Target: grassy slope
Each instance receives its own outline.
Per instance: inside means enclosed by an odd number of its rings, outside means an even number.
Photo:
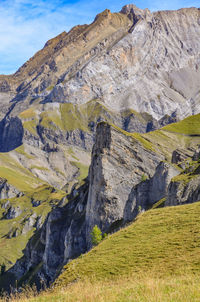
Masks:
[[[117,284],[119,280],[119,275],[126,278],[134,273],[138,276],[145,273],[150,274],[154,273],[157,277],[168,278],[169,274],[184,269],[184,274],[189,275],[199,270],[200,260],[198,257],[198,243],[199,222],[198,218],[199,204],[185,206],[181,208],[159,209],[146,213],[139,217],[136,223],[124,230],[110,237],[99,246],[87,254],[71,262],[67,267],[65,272],[59,277],[58,282],[61,286],[66,286],[67,283],[77,279],[89,279],[89,282],[94,279],[102,283],[104,279],[113,280]],[[167,126],[160,130],[145,134],[139,134],[135,133],[131,134],[121,130],[126,135],[131,136],[135,139],[140,141],[143,146],[151,151],[158,152],[165,154],[166,160],[171,161],[171,152],[177,148],[185,148],[197,143],[198,139],[192,136],[199,134],[200,115],[196,115],[188,118],[178,123]],[[99,103],[91,102],[86,105],[82,105],[81,109],[70,104],[60,104],[59,113],[56,117],[55,112],[46,116],[41,116],[43,125],[48,128],[60,128],[63,130],[72,130],[77,129],[88,130],[88,122],[95,117],[97,118],[104,108]],[[33,112],[28,112],[24,114],[23,118],[34,118]],[[85,173],[85,167],[80,167],[80,176]],[[109,121],[109,113],[105,109],[104,114]],[[80,127],[80,120],[84,121]],[[178,274],[178,281],[182,282]],[[135,282],[135,274],[132,281]],[[107,283],[104,282],[105,290]],[[23,149],[18,151],[23,153]]]
[[[135,222],[129,226],[110,236],[91,251],[66,265],[63,272],[56,281],[57,287],[50,292],[42,293],[39,297],[30,299],[30,301],[108,301],[161,301],[186,301],[199,301],[200,297],[199,287],[200,257],[200,250],[199,246],[200,238],[200,202],[188,205],[150,210],[140,215]],[[20,301],[27,301],[24,298]],[[68,284],[72,285],[66,288]]]
[[[66,266],[64,271],[57,280],[57,284],[63,285],[78,279],[90,278],[103,279],[112,279],[124,275],[145,272],[155,273],[159,276],[167,275],[177,273],[182,270],[190,272],[200,272],[200,252],[199,248],[200,236],[200,201],[198,203],[176,207],[172,207],[150,210],[139,216],[136,221],[126,228],[114,234],[88,253],[71,262]]]
[[[13,264],[23,255],[23,251],[28,241],[35,231],[35,226],[28,232],[24,234],[22,232],[24,226],[31,215],[35,214],[40,217],[41,217],[43,222],[53,205],[57,204],[65,195],[65,192],[60,190],[56,190],[50,186],[46,185],[42,185],[33,191],[26,192],[24,196],[9,199],[10,205],[14,207],[19,206],[22,211],[21,215],[15,218],[8,220],[4,218],[4,213],[7,211],[1,207],[8,200],[0,200],[0,264],[5,263],[7,270]],[[33,207],[31,200],[39,200],[42,202],[41,205],[37,207]],[[18,236],[9,238],[9,234],[11,234],[17,230]]]
[[[177,123],[168,125],[164,127],[163,126],[163,130],[179,133],[181,133],[187,135],[200,135],[200,122],[199,124],[200,118],[200,114],[196,114],[198,115],[190,116],[181,121]]]
[[[43,111],[41,112],[34,106],[24,111],[18,116],[22,119],[24,128],[36,136],[36,126],[39,124],[45,128],[48,129],[54,130],[58,129],[62,131],[72,131],[78,129],[86,132],[90,132],[90,122],[96,123],[101,120],[109,122],[113,122],[117,116],[120,120],[120,118],[127,118],[133,116],[141,123],[145,125],[151,117],[150,115],[143,113],[139,113],[131,109],[124,110],[120,113],[111,110],[105,107],[98,99],[94,99],[84,104],[79,105],[70,103],[63,103],[56,107],[48,107]],[[40,108],[42,111],[44,109]]]
[[[187,118],[182,121],[168,125],[158,130],[143,134],[135,133],[131,133],[127,132],[112,124],[113,127],[121,132],[125,135],[133,138],[141,143],[143,147],[150,151],[160,153],[164,155],[167,161],[171,162],[172,153],[175,149],[180,148],[187,148],[199,144],[199,139],[197,135],[200,135],[200,114],[192,116]]]
[[[197,115],[193,116],[187,118],[182,121],[168,125],[158,130],[143,134],[134,133],[129,135],[133,136],[135,139],[139,140],[144,147],[152,151],[158,152],[165,155],[166,160],[171,161],[172,152],[179,147],[184,149],[199,144],[199,139],[196,135],[200,134],[199,128],[200,122],[200,114]]]
[[[20,191],[27,191],[31,190],[41,184],[45,182],[35,176],[27,169],[22,166],[12,155],[12,151],[10,152],[4,153],[0,153],[0,177],[7,179],[8,183],[12,185],[18,189]],[[24,156],[29,160],[31,159],[31,155],[28,154],[24,151],[23,146],[21,146],[15,150],[18,153]]]

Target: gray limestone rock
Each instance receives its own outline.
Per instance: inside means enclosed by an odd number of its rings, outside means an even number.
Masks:
[[[15,197],[18,193],[19,195],[19,190],[10,184],[8,183],[6,179],[1,178],[0,181],[0,199],[5,199]]]
[[[97,134],[92,153],[92,160],[89,172],[89,191],[86,212],[86,229],[88,241],[88,246],[90,246],[90,234],[93,227],[97,224],[103,232],[107,232],[114,222],[123,220],[124,216],[124,211],[128,199],[133,187],[137,185],[142,181],[142,177],[144,172],[148,178],[153,176],[156,168],[162,158],[161,156],[150,150],[145,149],[137,140],[130,136],[126,136],[122,133],[109,125],[105,123],[100,123],[97,128]]]
[[[150,181],[149,186],[149,203],[152,204],[153,204],[166,196],[169,183],[170,183],[171,179],[180,173],[177,169],[165,162],[161,162],[157,167],[154,175]]]
[[[0,152],[7,152],[12,150],[20,146],[22,143],[24,131],[21,120],[17,117],[10,117],[12,118],[7,117],[0,122]]]
[[[21,215],[22,211],[20,207],[21,206],[15,206],[17,207],[10,206],[12,207],[9,207],[4,215],[4,218],[7,219],[12,219],[17,217]]]
[[[199,186],[200,180],[200,176],[198,175],[186,183],[179,181],[181,182],[176,181],[172,181],[169,186],[166,199],[165,206],[172,206],[179,205],[187,203],[191,203],[196,202],[200,200],[200,184]]]
[[[179,173],[173,166],[168,163],[164,162],[164,156],[146,147],[132,135],[125,132],[102,121],[97,127],[95,143],[93,147],[91,164],[88,177],[85,182],[81,187],[73,186],[71,192],[67,197],[68,203],[64,202],[54,208],[45,221],[43,225],[38,217],[31,217],[26,223],[23,231],[28,231],[34,224],[38,230],[28,244],[25,250],[24,255],[9,271],[15,275],[18,280],[25,274],[33,272],[36,267],[34,278],[39,289],[41,278],[45,283],[50,284],[59,273],[63,266],[72,259],[87,251],[91,248],[91,230],[97,224],[103,232],[107,232],[112,233],[135,219],[138,214],[152,207],[153,204],[162,198],[166,197],[166,205],[173,205],[186,202],[193,202],[200,198],[199,181],[199,175],[196,175],[192,181],[185,185],[170,180]]]

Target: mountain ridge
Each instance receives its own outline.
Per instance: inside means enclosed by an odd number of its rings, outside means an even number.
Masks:
[[[175,11],[161,11],[151,13],[148,9],[142,10],[133,5],[127,5],[118,13],[112,13],[108,10],[98,14],[92,24],[73,27],[68,33],[64,32],[52,39],[14,74],[6,77],[0,75],[0,110],[2,119],[0,123],[0,220],[2,227],[0,243],[6,245],[9,252],[12,248],[14,242],[23,242],[24,251],[17,246],[15,256],[8,254],[6,260],[7,272],[0,279],[0,283],[8,276],[11,282],[17,279],[20,285],[28,281],[35,283],[41,288],[41,279],[48,285],[53,282],[66,263],[91,249],[91,231],[95,224],[105,233],[113,233],[130,223],[142,212],[153,208],[197,202],[200,198],[198,183],[200,170],[199,155],[200,89],[199,85],[200,75],[199,65],[200,59],[200,10],[196,8],[188,8]]]
[[[198,94],[195,98],[192,105],[190,98],[195,97],[190,93],[182,91],[185,84],[176,71],[182,68],[183,73],[199,78],[198,66],[194,69],[190,66],[198,63],[198,40],[196,36],[199,31],[199,8],[186,8],[175,11],[160,11],[151,13],[148,9],[142,10],[133,5],[127,5],[118,13],[111,13],[108,9],[98,15],[90,25],[75,26],[68,33],[64,32],[46,43],[45,47],[27,62],[13,75],[6,77],[0,75],[2,91],[9,92],[9,83],[17,81],[11,89],[13,94],[12,101],[16,108],[11,109],[11,114],[15,115],[24,110],[33,102],[68,102],[77,103],[89,101],[94,98],[102,98],[107,106],[113,107],[118,110],[123,107],[134,109],[139,112],[145,111],[151,114],[157,119],[161,118],[166,114],[176,112],[177,115],[186,116],[198,112]],[[113,78],[120,78],[128,91],[129,96],[123,93],[124,88],[115,87],[120,83],[109,77],[105,68],[103,76],[99,87],[99,80],[94,81],[88,73],[94,73],[98,79],[99,75],[95,68],[103,69],[98,62],[100,57],[101,65],[104,66],[104,59],[107,65],[112,67]],[[162,60],[164,55],[169,56],[171,66]],[[150,93],[148,81],[153,85],[154,94]],[[197,85],[193,84],[192,92],[197,93]],[[183,112],[181,104],[183,101],[187,109]],[[113,102],[113,96],[122,100]],[[167,69],[169,71],[163,77],[162,72]],[[136,91],[132,90],[129,81],[135,87]],[[145,76],[144,72],[146,68],[147,78],[144,83]],[[194,107],[194,113],[190,111],[190,106]],[[154,85],[151,78],[158,82]],[[127,65],[127,59],[130,63],[130,69]],[[157,45],[166,44],[165,48]],[[139,59],[141,70],[137,65]],[[145,47],[150,49],[149,55]],[[186,27],[190,32],[186,34]],[[167,105],[162,108],[161,103]],[[92,86],[96,86],[93,92]],[[173,105],[171,98],[175,100]],[[158,76],[154,75],[156,70]],[[142,87],[136,88],[138,84]],[[141,49],[142,44],[146,45]],[[173,71],[172,76],[169,72]],[[178,53],[182,55],[177,57]],[[152,65],[152,57],[154,62]]]

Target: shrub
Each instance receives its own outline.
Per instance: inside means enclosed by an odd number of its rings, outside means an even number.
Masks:
[[[144,174],[142,174],[141,179],[141,181],[146,181],[147,180],[147,176]]]
[[[105,232],[102,236],[102,239],[106,239],[108,236],[107,232],[106,234]]]
[[[101,241],[102,239],[102,233],[100,229],[97,225],[95,225],[92,230],[91,235],[91,239],[93,247],[94,246],[98,245]]]

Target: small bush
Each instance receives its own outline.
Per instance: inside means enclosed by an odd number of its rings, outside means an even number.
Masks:
[[[146,181],[148,177],[144,174],[142,174],[141,179],[141,181]]]
[[[106,234],[105,232],[102,236],[102,239],[106,239],[108,236],[107,232]]]
[[[102,233],[100,229],[97,225],[95,225],[92,230],[91,235],[92,245],[95,246],[99,244],[102,240]]]

